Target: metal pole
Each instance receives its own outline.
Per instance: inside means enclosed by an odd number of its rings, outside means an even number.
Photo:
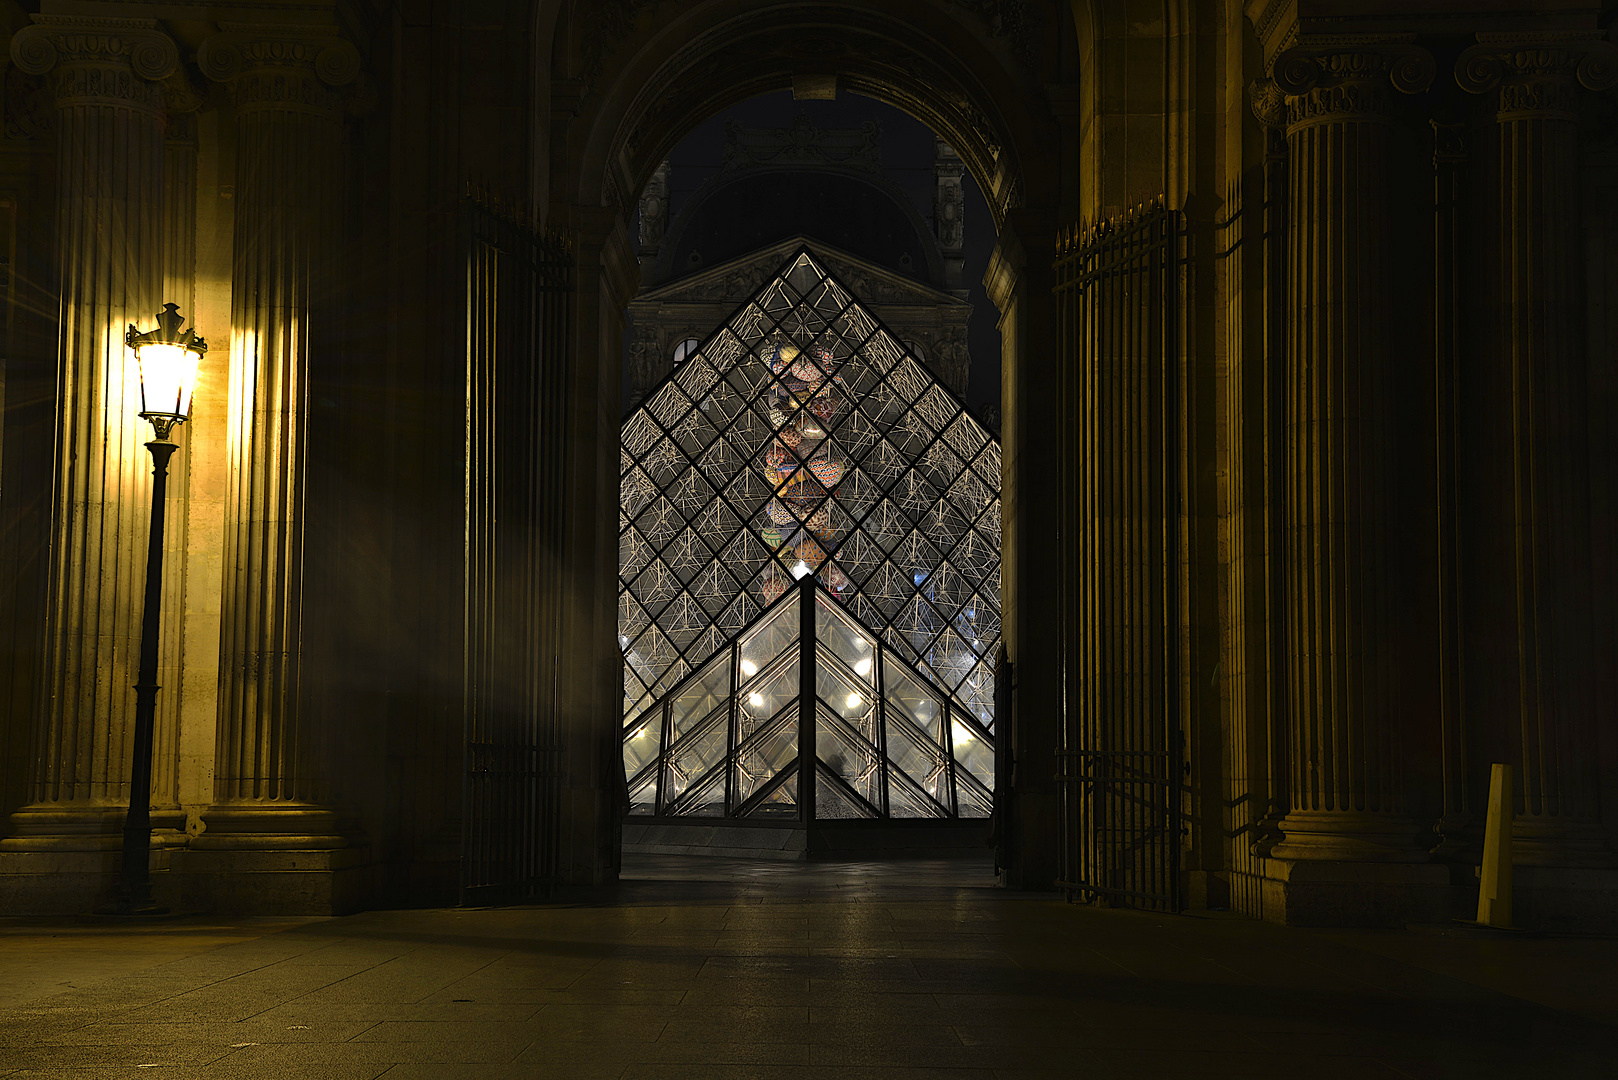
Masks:
[[[143,612],[141,648],[136,690],[134,744],[128,809],[123,832],[122,865],[115,910],[120,914],[157,913],[151,898],[149,865],[151,780],[156,703],[159,642],[166,490],[169,460],[178,447],[175,443],[159,438],[145,444],[152,455],[154,477]]]
[[[816,652],[814,574],[805,574],[798,582],[800,610],[800,626],[799,787],[800,818],[811,827],[815,819],[816,805]]]

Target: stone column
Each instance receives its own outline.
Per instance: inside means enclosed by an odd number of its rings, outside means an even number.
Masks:
[[[152,20],[39,16],[11,39],[11,57],[21,72],[47,76],[56,104],[57,262],[60,290],[55,463],[42,669],[36,701],[31,803],[16,813],[6,851],[116,850],[127,804],[151,485],[150,428],[140,417],[138,372],[122,341],[128,323],[150,324],[162,301],[162,229],[165,79],[177,69],[177,48]],[[55,888],[71,890],[71,869],[99,874],[98,866],[61,864]]]
[[[1465,273],[1469,238],[1464,219],[1467,152],[1464,124],[1432,121],[1434,194],[1434,387],[1436,523],[1437,527],[1439,720],[1443,784],[1442,813],[1436,828],[1442,840],[1434,855],[1442,860],[1475,864],[1481,856],[1481,838],[1473,825],[1477,800],[1468,740],[1463,659],[1466,643],[1466,612],[1460,592],[1461,574],[1462,469],[1468,465],[1459,445],[1460,381],[1466,366]]]
[[[1066,705],[1063,689],[1069,666],[1079,664],[1075,642],[1063,638],[1064,587],[1053,581],[1057,562],[1052,550],[1076,551],[1076,539],[1062,535],[1064,503],[1052,496],[1052,462],[1060,462],[1064,428],[1074,424],[1053,384],[1048,358],[1057,354],[1057,314],[1053,293],[1056,226],[1052,210],[1026,207],[1007,212],[983,279],[987,294],[1001,315],[1003,400],[1002,553],[1003,640],[1007,658],[1014,668],[1013,689],[999,700],[1010,701],[1009,716],[997,711],[997,743],[1004,738],[1012,755],[1012,783],[996,793],[997,814],[1003,810],[1007,883],[1015,889],[1049,890],[1057,879],[1059,793],[1057,752]]]
[[[329,28],[222,24],[222,32],[204,41],[197,60],[205,76],[229,84],[235,103],[236,159],[228,479],[214,801],[193,849],[306,850],[346,846],[333,811],[322,729],[314,723],[305,676],[305,524],[309,505],[310,377],[332,328],[326,317],[338,244],[339,201],[343,187],[341,89],[359,75],[358,52]],[[291,872],[325,868],[307,861],[268,868]],[[322,891],[308,903],[311,910],[338,903]],[[292,886],[308,899],[310,885]],[[220,902],[241,908],[233,897]]]
[[[1524,864],[1583,865],[1608,859],[1598,803],[1599,761],[1591,651],[1590,540],[1582,233],[1578,139],[1579,87],[1602,91],[1618,83],[1618,52],[1595,32],[1485,35],[1457,61],[1456,80],[1472,93],[1496,92],[1499,129],[1498,298],[1492,335],[1502,348],[1503,372],[1509,380],[1517,663],[1515,721],[1501,748],[1518,771],[1514,854]]]
[[[153,806],[180,826],[179,759],[182,673],[184,656],[190,480],[194,430],[189,423],[182,431],[180,447],[170,460],[165,517],[162,624],[159,651],[159,684],[164,688],[157,701],[152,797]],[[163,174],[162,261],[162,302],[174,302],[195,325],[195,295],[197,146],[195,113],[201,102],[181,77],[169,80]],[[218,388],[203,383],[200,408],[223,410]],[[197,325],[198,332],[206,337],[215,333],[215,328]],[[183,832],[164,838],[183,843]],[[221,336],[229,328],[221,326],[216,329]]]
[[[1401,613],[1384,575],[1400,529],[1389,517],[1388,486],[1394,468],[1387,403],[1396,386],[1389,318],[1390,203],[1389,144],[1396,90],[1415,93],[1430,84],[1434,63],[1427,53],[1401,41],[1293,48],[1276,58],[1274,79],[1284,93],[1290,168],[1284,472],[1289,809],[1279,827],[1286,837],[1272,852],[1280,860],[1415,861],[1425,857],[1408,813],[1403,731],[1418,719],[1402,710],[1385,639]]]
[[[617,735],[622,693],[622,658],[617,646],[616,588],[611,584],[618,562],[615,521],[620,503],[617,473],[622,336],[619,316],[639,286],[637,266],[623,215],[613,208],[575,205],[569,209],[569,228],[577,261],[577,287],[571,332],[576,366],[568,375],[567,428],[568,445],[561,580],[573,584],[564,590],[561,614],[562,663],[558,675],[559,724],[562,743],[558,875],[565,884],[598,885],[615,880],[621,816],[622,758]]]

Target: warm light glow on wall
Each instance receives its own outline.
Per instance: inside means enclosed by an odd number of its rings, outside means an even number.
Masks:
[[[234,464],[242,461],[245,449],[251,438],[258,356],[258,341],[256,333],[248,331],[232,331],[229,397],[229,414],[226,429],[228,460]]]

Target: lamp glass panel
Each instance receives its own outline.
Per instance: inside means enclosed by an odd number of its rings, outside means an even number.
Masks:
[[[143,412],[184,419],[189,416],[200,357],[198,353],[179,345],[155,343],[142,345],[135,350],[140,371]]]

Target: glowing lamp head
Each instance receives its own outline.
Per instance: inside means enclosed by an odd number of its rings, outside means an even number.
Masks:
[[[142,405],[141,416],[151,422],[159,440],[166,440],[172,427],[188,419],[200,360],[207,350],[207,344],[189,328],[181,330],[184,320],[175,304],[169,303],[157,315],[158,328],[142,333],[131,323],[126,333],[126,344],[134,352],[139,370]]]
[[[855,665],[854,669],[857,674],[863,677],[869,675],[872,665],[870,657],[863,657]]]
[[[791,573],[795,579],[800,579],[810,573],[811,569],[806,562],[800,560],[791,568]]]

